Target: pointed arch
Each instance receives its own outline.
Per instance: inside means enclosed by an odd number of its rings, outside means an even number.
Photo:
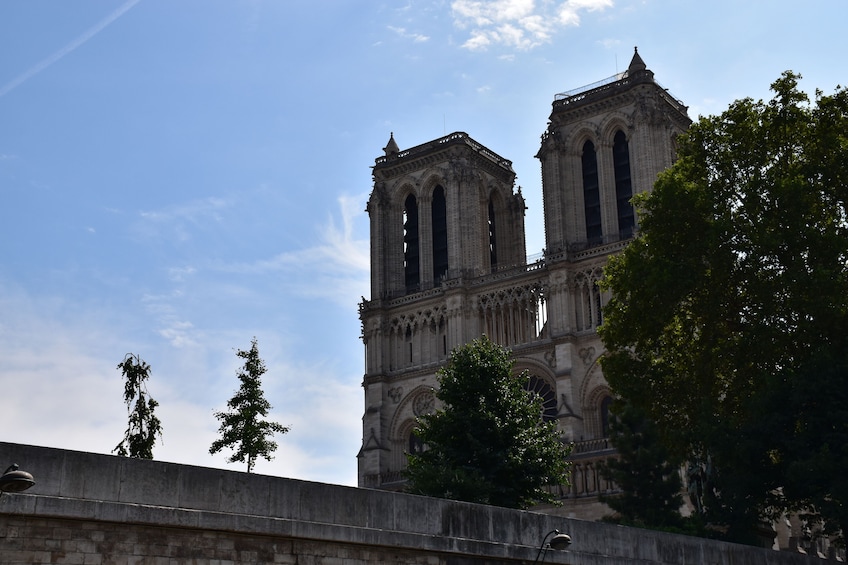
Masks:
[[[408,441],[409,433],[414,429],[416,417],[433,412],[435,408],[437,400],[432,386],[424,385],[418,385],[401,399],[392,418],[389,430],[389,437],[392,442],[404,444]]]
[[[434,284],[438,286],[442,280],[446,279],[449,267],[447,217],[447,208],[445,191],[441,184],[434,186],[431,202],[431,223],[433,279]]]
[[[409,193],[404,200],[403,209],[403,258],[405,289],[407,293],[416,292],[420,287],[420,243],[418,202],[414,194]]]
[[[599,136],[609,147],[613,143],[613,139],[617,131],[622,130],[627,136],[633,129],[632,120],[626,115],[620,111],[616,111],[605,117],[599,127]]]
[[[502,257],[501,242],[498,240],[504,236],[501,232],[503,228],[502,223],[504,215],[504,205],[503,200],[500,195],[496,190],[492,190],[489,194],[486,213],[487,223],[488,250],[490,271],[494,272],[498,269],[499,261]]]
[[[613,399],[612,395],[606,395],[602,397],[600,404],[600,417],[601,437],[609,437],[610,433],[610,411]]]
[[[604,297],[599,286],[599,282],[602,277],[602,272],[596,268],[575,273],[570,283],[573,290],[572,300],[575,318],[576,328],[579,331],[591,330],[601,325],[603,321],[603,315]]]
[[[585,224],[586,230],[586,239],[589,244],[601,243],[603,234],[601,216],[600,189],[599,185],[598,162],[595,145],[591,140],[587,139],[582,145],[581,164]]]
[[[613,137],[613,160],[615,184],[616,204],[619,234],[623,238],[628,238],[632,236],[635,228],[635,213],[631,203],[632,193],[632,187],[629,145],[627,137],[622,129],[618,129]]]
[[[586,439],[595,439],[605,437],[604,432],[604,408],[608,417],[609,402],[606,397],[612,398],[612,393],[602,373],[599,361],[601,356],[597,356],[591,363],[582,380],[579,392],[580,396],[581,410],[584,420],[584,432]]]
[[[568,133],[566,138],[563,140],[566,145],[579,153],[586,141],[590,141],[597,146],[598,144],[598,133],[595,128],[584,124],[575,130]]]

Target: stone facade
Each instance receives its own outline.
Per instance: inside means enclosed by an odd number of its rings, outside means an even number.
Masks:
[[[597,462],[613,453],[606,439],[610,393],[598,362],[603,346],[596,333],[607,298],[597,285],[608,257],[620,251],[639,226],[629,201],[633,194],[650,190],[658,174],[672,164],[676,152],[675,139],[690,123],[685,106],[666,92],[636,52],[626,72],[598,83],[556,96],[537,157],[541,161],[546,249],[536,261],[525,259],[524,202],[510,163],[461,132],[400,152],[393,135],[374,167],[374,188],[367,205],[371,224],[371,298],[360,305],[366,360],[363,441],[359,457],[359,486],[401,489],[406,452],[416,447],[413,431],[415,417],[434,408],[435,372],[445,363],[451,350],[484,334],[515,351],[516,369],[530,371],[531,387],[545,399],[545,417],[556,421],[564,441],[574,442],[572,486],[557,488],[560,498],[569,500],[562,512],[592,519],[600,517],[604,508],[595,503],[598,494],[611,488],[598,475]]]
[[[4,565],[43,564],[108,565],[235,565],[250,564],[345,565],[388,564],[439,565],[525,565],[536,560],[544,536],[555,529],[569,534],[574,541],[568,549],[546,552],[544,562],[577,565],[632,565],[638,563],[740,565],[799,565],[813,561],[807,556],[553,516],[377,490],[346,487],[229,471],[0,442],[0,461],[16,462],[37,481],[28,491],[0,496],[0,562]]]

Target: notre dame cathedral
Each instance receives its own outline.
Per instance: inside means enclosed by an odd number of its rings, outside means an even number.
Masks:
[[[526,259],[524,220],[525,205],[510,161],[494,153],[462,131],[401,151],[392,135],[373,168],[374,187],[366,206],[370,219],[371,297],[359,305],[365,353],[363,439],[358,458],[359,487],[402,489],[406,453],[421,448],[413,431],[416,417],[434,409],[436,372],[446,361],[452,349],[484,335],[514,351],[516,371],[530,371],[529,386],[544,399],[544,418],[555,421],[564,440],[574,443],[572,485],[558,489],[565,513],[588,519],[599,518],[604,509],[596,500],[608,487],[598,475],[597,462],[613,453],[607,439],[610,392],[597,360],[604,348],[596,332],[607,297],[597,284],[609,255],[620,252],[639,227],[631,202],[633,194],[651,190],[658,173],[670,166],[676,155],[676,139],[691,123],[685,106],[660,85],[636,51],[626,71],[600,82],[554,96],[549,122],[536,157],[541,161],[546,249],[538,260]]]

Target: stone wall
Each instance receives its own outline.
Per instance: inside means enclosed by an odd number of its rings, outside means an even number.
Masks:
[[[143,564],[165,565],[184,564],[223,565],[269,563],[355,565],[370,563],[408,563],[425,565],[504,564],[532,563],[544,534],[554,529],[569,533],[574,541],[569,551],[548,551],[546,562],[584,565],[655,563],[766,564],[798,564],[810,562],[810,557],[534,513],[442,500],[389,492],[331,485],[229,471],[14,444],[0,443],[0,466],[15,463],[35,477],[36,485],[24,493],[6,494],[0,498],[0,563],[7,565],[30,563],[69,563],[82,565]]]

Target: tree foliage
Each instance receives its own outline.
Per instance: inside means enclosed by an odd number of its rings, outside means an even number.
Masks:
[[[159,405],[148,393],[146,382],[150,375],[151,369],[150,365],[136,355],[128,353],[120,364],[116,367],[121,370],[125,383],[124,400],[128,410],[128,426],[123,439],[112,451],[118,455],[146,459],[153,459],[153,450],[157,437],[161,440],[162,434],[161,422],[155,414],[155,408]]]
[[[682,483],[679,472],[680,462],[664,445],[654,424],[639,408],[620,400],[614,403],[611,415],[610,439],[618,453],[618,457],[608,459],[600,468],[601,476],[613,482],[622,490],[619,494],[600,497],[604,502],[617,512],[616,522],[633,526],[659,529],[679,527],[683,524],[680,511],[683,501],[681,493]]]
[[[261,376],[267,372],[264,362],[259,356],[257,339],[253,337],[250,350],[237,350],[237,356],[244,359],[244,365],[236,372],[241,385],[227,404],[229,411],[216,412],[215,416],[220,422],[219,432],[220,438],[214,441],[209,450],[210,454],[214,454],[225,448],[233,449],[234,453],[229,457],[228,463],[246,462],[248,474],[253,470],[257,458],[261,457],[269,461],[273,459],[272,453],[277,449],[277,443],[272,439],[275,433],[283,434],[288,432],[289,428],[278,423],[265,420],[272,406],[265,398],[261,385]]]
[[[741,540],[758,520],[784,510],[803,507],[844,532],[848,523],[847,474],[831,470],[826,461],[830,456],[844,461],[847,420],[831,399],[846,397],[845,358],[848,328],[848,90],[839,87],[830,97],[817,92],[813,104],[797,86],[799,76],[787,71],[772,86],[772,101],[739,100],[718,116],[702,118],[681,138],[678,162],[659,177],[652,194],[635,199],[640,211],[640,234],[623,254],[609,261],[604,285],[613,294],[600,332],[608,351],[602,366],[614,392],[645,411],[656,422],[664,440],[680,457],[709,462],[711,471],[703,509],[707,519],[728,528],[729,537]],[[808,441],[808,454],[799,446]]]
[[[437,374],[439,387],[435,394],[445,407],[431,414],[419,417],[415,432],[427,447],[419,453],[408,455],[409,463],[406,473],[409,491],[418,494],[513,508],[525,508],[540,502],[555,502],[554,497],[545,489],[546,485],[567,484],[569,448],[560,440],[555,423],[543,423],[541,398],[525,389],[528,374],[513,375],[513,361],[508,350],[493,343],[485,336],[451,352],[450,362]]]

